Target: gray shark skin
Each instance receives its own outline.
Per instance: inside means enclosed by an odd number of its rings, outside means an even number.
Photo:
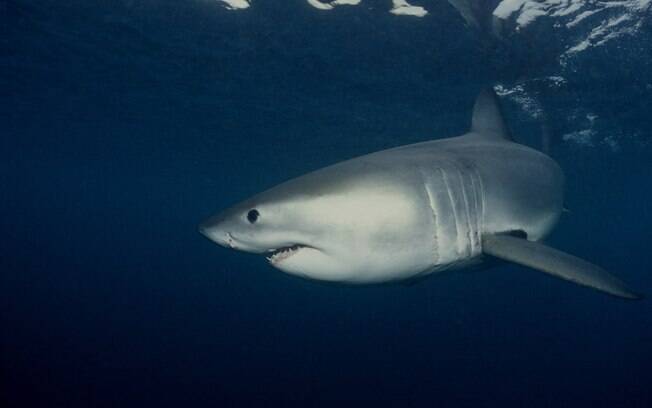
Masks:
[[[562,211],[564,178],[561,169],[551,158],[538,151],[513,142],[503,118],[498,100],[493,91],[487,90],[480,94],[475,104],[470,132],[461,136],[424,142],[377,152],[335,164],[288,181],[252,197],[202,222],[199,228],[204,235],[220,245],[238,250],[265,255],[272,266],[287,273],[315,280],[352,284],[372,284],[416,279],[443,271],[483,265],[488,258],[496,258],[519,264],[620,297],[633,299],[639,297],[617,279],[596,266],[538,243],[555,227]]]

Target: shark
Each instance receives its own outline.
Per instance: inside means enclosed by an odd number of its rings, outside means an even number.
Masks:
[[[546,245],[544,241],[557,223],[563,210],[564,175],[559,165],[544,153],[514,141],[504,117],[500,102],[492,88],[480,92],[474,104],[470,131],[460,136],[433,140],[387,149],[337,163],[282,183],[222,211],[200,223],[199,230],[207,238],[224,247],[265,256],[270,265],[286,273],[313,280],[354,285],[411,282],[446,271],[486,268],[502,261],[516,264],[624,299],[637,299],[641,297],[616,277],[594,264]]]

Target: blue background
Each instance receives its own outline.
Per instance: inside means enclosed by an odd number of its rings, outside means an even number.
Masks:
[[[0,110],[0,234],[1,391],[2,406],[241,406],[367,404],[378,406],[527,406],[531,407],[652,406],[652,303],[620,301],[513,265],[434,277],[413,286],[358,288],[325,286],[283,275],[258,257],[219,248],[197,233],[197,222],[218,210],[284,180],[337,161],[384,148],[463,133],[468,127],[473,99],[481,87],[560,73],[553,47],[534,50],[515,43],[496,45],[469,29],[446,2],[430,2],[428,19],[396,18],[381,7],[342,8],[323,14],[300,1],[264,2],[237,14],[208,1],[1,1]],[[649,49],[652,30],[647,23],[637,37],[588,53],[563,71],[568,82],[562,90],[534,89],[547,110],[557,142],[551,152],[567,174],[566,212],[549,243],[604,266],[644,293],[652,294],[650,249],[652,60]],[[615,151],[604,144],[590,147],[564,142],[559,136],[575,129],[567,113],[580,104],[600,115],[597,132],[615,135],[620,147]],[[540,127],[507,100],[506,111],[518,139],[537,147]]]

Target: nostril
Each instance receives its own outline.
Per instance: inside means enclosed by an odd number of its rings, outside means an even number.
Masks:
[[[227,245],[231,248],[235,248],[235,245],[234,240],[231,234],[227,232],[226,235],[226,241]]]

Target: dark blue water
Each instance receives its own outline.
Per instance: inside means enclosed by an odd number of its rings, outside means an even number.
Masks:
[[[0,221],[1,405],[9,407],[200,406],[329,406],[340,405],[476,407],[505,406],[554,407],[607,406],[652,407],[652,303],[622,301],[514,266],[434,277],[412,286],[357,288],[325,286],[283,275],[258,257],[221,249],[197,233],[196,223],[214,212],[288,178],[356,155],[403,144],[464,133],[475,94],[484,86],[563,74],[568,83],[560,89],[531,86],[545,109],[553,142],[551,154],[563,166],[568,179],[565,212],[549,243],[604,266],[642,292],[652,295],[651,229],[652,175],[652,65],[650,24],[635,36],[592,51],[563,69],[555,60],[555,49],[493,44],[465,27],[460,17],[444,2],[429,2],[431,18],[405,20],[365,6],[320,13],[300,1],[264,2],[236,15],[209,1],[4,1],[0,1]],[[537,147],[542,127],[507,97],[504,103],[518,139]],[[592,126],[598,140],[590,147],[561,137],[585,127],[589,110],[600,117]]]

